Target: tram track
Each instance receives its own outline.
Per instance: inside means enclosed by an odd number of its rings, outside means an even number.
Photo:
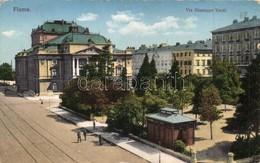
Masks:
[[[12,116],[16,116],[22,121],[29,127],[42,138],[54,147],[71,159],[70,163],[71,162],[79,162],[76,160],[87,160],[85,161],[90,162],[87,158],[82,155],[78,153],[72,149],[65,143],[57,137],[44,128],[32,119],[27,115],[26,115],[23,113],[22,115],[21,112],[17,113],[12,107],[17,107],[11,104],[7,104],[7,103],[1,99],[0,99],[2,104],[3,104],[9,109],[3,109],[5,110],[4,112],[2,108],[1,111],[4,114],[2,115],[7,115],[11,117],[11,114],[15,114]],[[21,126],[20,127],[16,125],[12,122],[9,120],[12,124],[19,132],[23,134],[24,137],[37,149],[49,160],[51,160],[47,162],[53,162],[49,156],[44,153],[46,152],[42,152],[42,149],[38,148],[33,141],[30,141],[30,138],[23,133],[24,132],[20,130]],[[57,144],[62,144],[63,148],[65,148],[66,152],[58,146],[61,146],[56,144],[52,142],[55,141],[59,143]],[[74,158],[68,154],[67,153],[67,152],[73,153],[73,154],[77,153],[77,156],[73,156],[77,158]],[[33,157],[31,153],[27,153],[32,157]],[[20,143],[19,139],[16,138],[16,140]],[[27,149],[23,146],[24,149],[28,151],[28,149]],[[12,112],[10,112],[8,114],[8,110]],[[22,126],[24,128],[26,128],[26,126]],[[9,132],[10,132],[13,134],[10,130]],[[40,162],[38,161],[36,160],[36,162]]]

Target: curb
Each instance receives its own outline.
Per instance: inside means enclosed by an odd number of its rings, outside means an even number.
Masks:
[[[159,146],[158,145],[148,141],[140,138],[132,134],[130,134],[126,137],[136,141],[151,147],[160,149],[160,150],[166,154],[168,154],[181,160],[187,162],[191,162],[191,159],[187,156],[183,156],[183,155],[170,150]],[[101,133],[101,138],[105,140],[105,141],[126,151],[127,151],[132,154],[149,162],[151,162],[150,161],[136,154],[130,150],[126,149],[115,143],[113,141],[106,138],[103,135],[103,138]],[[67,108],[62,106],[59,106],[59,108],[67,111],[73,114],[75,114],[86,120],[88,120],[88,118],[80,113],[78,113]],[[68,121],[77,126],[77,123],[72,121],[72,120],[67,119],[56,113],[52,111],[54,113],[63,119],[64,119],[67,121]],[[92,130],[85,128],[89,133],[93,133],[96,137],[97,136],[100,134]],[[120,134],[121,133],[115,132],[116,133]],[[82,128],[84,128],[83,126]]]
[[[147,161],[150,162],[150,161],[136,154],[131,151],[124,148],[118,145],[110,140],[105,138],[104,136],[103,138],[101,133],[101,138],[105,140],[107,142],[124,150],[134,155]],[[81,113],[77,113],[73,111],[62,106],[58,107],[67,111],[77,115],[81,117],[82,118],[86,119],[87,120],[85,116],[81,115],[79,114]],[[56,113],[51,111],[53,113],[54,113],[58,116],[67,121],[72,123],[73,124],[77,126],[77,123],[67,119],[58,114],[57,115]],[[93,131],[86,128],[84,129],[86,130],[91,133],[92,133],[96,136],[100,135],[99,134],[94,132]]]

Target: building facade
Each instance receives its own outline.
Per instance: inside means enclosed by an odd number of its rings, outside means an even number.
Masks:
[[[88,28],[84,28],[73,22],[68,22],[63,20],[61,21],[46,22],[37,28],[32,30],[31,39],[32,37],[32,47],[29,49],[18,53],[15,58],[16,62],[16,80],[19,93],[20,92],[28,91],[35,95],[47,95],[58,94],[62,92],[64,85],[74,78],[80,76],[80,71],[83,65],[88,64],[93,61],[95,57],[104,52],[104,49],[108,50],[115,62],[120,58],[117,53],[113,58],[113,46],[112,42],[103,36],[98,34],[90,33]],[[121,59],[127,59],[126,63],[128,67],[132,67],[130,59],[132,55],[121,50]],[[131,70],[127,75],[131,76]],[[120,66],[126,66],[125,64]]]
[[[260,19],[259,19],[255,16],[254,16],[250,19],[246,16],[243,21],[239,22],[235,19],[232,24],[212,31],[213,53],[213,57],[219,57],[223,59],[225,59],[229,61],[233,60],[242,71],[242,73],[244,73],[246,68],[256,56],[256,54],[260,52]]]
[[[122,50],[114,49],[112,57],[113,61],[114,76],[117,77],[121,76],[122,73],[124,68],[126,69],[126,75],[129,79],[130,80],[132,76],[132,56],[134,49],[134,48],[129,47],[125,50]]]
[[[135,75],[136,76],[139,72],[139,70],[143,62],[145,55],[148,55],[149,61],[150,62],[153,57],[156,63],[156,68],[158,73],[168,73],[171,68],[172,60],[173,62],[172,52],[173,46],[170,46],[164,43],[163,43],[158,46],[156,45],[152,45],[152,46],[148,48],[144,45],[143,45],[137,50],[135,52],[132,59],[133,61],[133,75]]]
[[[209,40],[203,41],[197,41],[193,44],[190,40],[187,44],[181,44],[181,45],[177,43],[173,50],[173,58],[175,58],[178,62],[179,67],[181,76],[183,77],[187,75],[198,75],[204,77],[209,77],[211,76],[211,72],[209,69],[210,64],[211,66],[212,60],[212,43],[210,39]]]
[[[156,68],[158,73],[169,73],[173,62],[175,58],[179,62],[181,76],[183,77],[190,74],[197,74],[206,77],[212,76],[208,68],[211,63],[212,57],[212,43],[211,39],[204,41],[197,41],[193,44],[190,40],[187,44],[176,43],[173,47],[166,44],[162,44],[158,47],[153,47],[147,48],[143,45],[137,50],[135,52],[132,59],[133,61],[133,75],[137,75],[142,64],[144,59],[145,55],[148,55],[150,62],[153,57],[156,63]]]

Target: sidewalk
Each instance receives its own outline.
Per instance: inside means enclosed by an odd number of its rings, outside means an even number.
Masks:
[[[91,121],[87,121],[83,118],[62,109],[53,107],[53,108],[49,109],[54,113],[67,120],[70,121],[76,125],[80,128],[85,128],[89,131],[97,135],[101,134],[103,139],[116,145],[150,162],[154,163],[158,163],[160,158],[161,162],[162,163],[183,163],[185,162],[181,160],[163,152],[162,152],[155,148],[126,137],[121,137],[118,133],[112,132],[106,132],[107,124],[103,124],[98,122],[94,123],[96,124],[96,128],[94,131],[93,126],[93,122]]]

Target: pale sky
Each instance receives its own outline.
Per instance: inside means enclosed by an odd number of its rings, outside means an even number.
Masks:
[[[173,46],[176,42],[185,43],[188,41],[204,40],[212,37],[210,31],[225,26],[230,25],[234,19],[242,20],[241,16],[247,16],[250,18],[255,15],[260,19],[260,4],[255,1],[191,1],[155,0],[151,1],[147,0],[120,0],[35,0],[0,0],[0,65],[4,62],[10,63],[12,61],[14,66],[14,58],[16,54],[24,49],[29,49],[31,45],[31,32],[33,28],[37,28],[38,25],[42,25],[45,21],[60,20],[75,21],[79,25],[85,27],[89,27],[90,32],[99,33],[112,41],[118,49],[125,49],[129,46],[138,48],[142,44],[150,45],[154,44],[167,43]],[[220,11],[215,10],[220,8]]]

